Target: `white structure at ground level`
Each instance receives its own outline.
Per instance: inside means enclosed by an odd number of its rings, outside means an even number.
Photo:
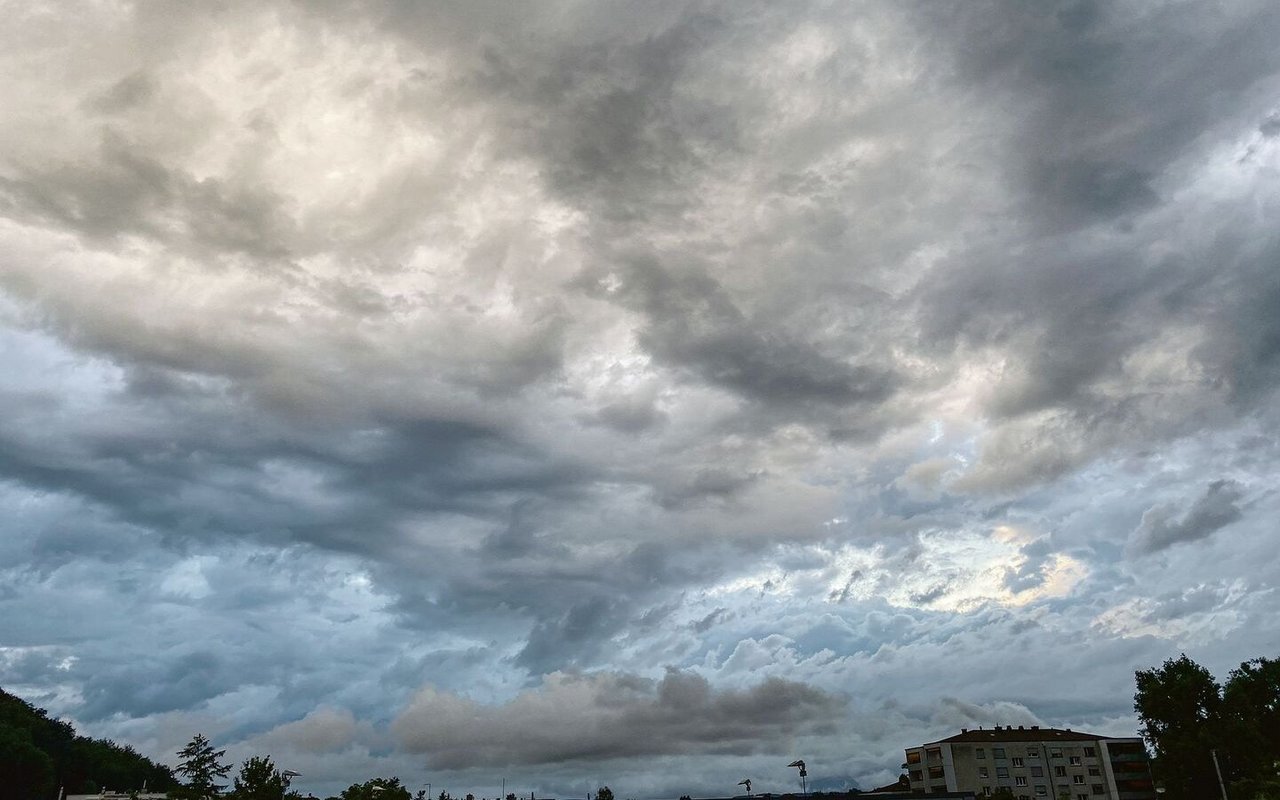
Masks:
[[[932,793],[968,791],[980,796],[989,796],[1002,787],[1007,787],[1021,800],[1152,800],[1156,798],[1146,751],[1141,738],[1113,738],[1067,730],[1034,726],[998,727],[992,729],[962,730],[961,734],[906,750],[906,764],[911,790]]]

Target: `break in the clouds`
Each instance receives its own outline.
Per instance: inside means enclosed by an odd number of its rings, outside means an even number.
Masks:
[[[729,792],[747,770],[762,792],[787,786],[786,762],[804,756],[816,778],[869,785],[894,778],[902,747],[968,724],[1043,722],[1131,735],[1131,672],[1184,650],[1218,671],[1280,645],[1274,563],[1280,358],[1280,8],[1249,0],[1222,6],[1078,3],[287,3],[12,5],[0,36],[0,503],[0,686],[164,760],[198,730],[239,756],[269,751],[324,793],[382,772],[442,788],[495,792],[494,769],[545,793],[576,793],[608,780],[627,797]]]

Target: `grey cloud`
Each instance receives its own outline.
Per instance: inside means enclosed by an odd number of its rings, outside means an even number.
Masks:
[[[1177,507],[1168,504],[1152,507],[1143,514],[1141,523],[1130,536],[1128,547],[1135,555],[1148,555],[1179,544],[1207,538],[1215,532],[1241,519],[1243,513],[1238,502],[1244,497],[1244,487],[1237,481],[1222,479],[1210,483],[1204,493],[1196,499],[1179,519]]]
[[[108,671],[86,675],[83,684],[84,702],[79,714],[82,718],[92,720],[119,713],[140,716],[196,706],[238,684],[240,675],[213,651],[201,650],[184,654],[174,659],[141,664],[119,665]]]
[[[995,702],[988,704],[979,704],[967,702],[953,697],[942,697],[930,721],[944,728],[955,729],[967,727],[1006,725],[1043,725],[1046,723],[1026,707],[1012,702]]]
[[[785,331],[772,329],[768,321],[749,319],[713,277],[693,265],[670,269],[647,257],[635,258],[622,271],[622,285],[616,288],[607,287],[603,277],[584,277],[580,284],[594,295],[643,312],[648,323],[640,332],[640,342],[660,360],[690,370],[698,377],[766,403],[802,409],[812,403],[837,405],[876,404],[891,396],[899,381],[890,369],[877,365],[853,364]]]
[[[1036,588],[1043,584],[1047,576],[1047,569],[1051,564],[1050,559],[1054,554],[1049,537],[1041,537],[1019,548],[1023,561],[1018,566],[1005,569],[1004,586],[1012,592],[1016,593]]]
[[[1155,599],[1153,609],[1146,615],[1149,619],[1159,621],[1174,620],[1223,607],[1227,602],[1231,593],[1230,586],[1202,584],[1179,592],[1168,593]]]
[[[361,733],[359,724],[349,710],[325,707],[314,710],[301,719],[278,726],[258,737],[257,741],[266,747],[287,748],[308,753],[333,753],[343,750],[353,743]]]
[[[533,674],[545,673],[563,665],[574,665],[597,658],[605,642],[632,614],[629,606],[614,598],[597,596],[575,602],[557,617],[543,620],[534,626],[515,661]]]
[[[628,396],[613,398],[604,404],[593,414],[583,416],[584,421],[605,425],[621,432],[639,434],[660,426],[668,421],[668,415],[657,406],[653,392],[649,391]]]
[[[957,701],[869,719],[892,765],[899,738],[1018,710],[1126,714],[1132,665],[1184,642],[1165,621],[1226,608],[1237,650],[1268,639],[1269,601],[1182,590],[1191,558],[1173,543],[1197,538],[1216,555],[1209,587],[1256,569],[1264,534],[1243,510],[1243,483],[1211,486],[1179,465],[1206,460],[1206,475],[1270,474],[1280,347],[1280,240],[1273,230],[1277,8],[1248,0],[1211,10],[1126,3],[783,5],[401,3],[98,9],[71,18],[17,14],[4,32],[5,121],[0,123],[0,367],[0,488],[6,507],[0,638],[81,661],[21,660],[14,671],[93,725],[139,725],[187,711],[234,716],[228,738],[252,736],[323,705],[383,720],[408,686],[438,685],[422,708],[454,710],[484,763],[627,758],[627,745],[604,732],[599,753],[573,728],[538,732],[542,699],[581,701],[591,725],[622,717],[643,741],[674,741],[626,769],[653,774],[653,756],[715,759],[822,733],[788,709],[822,710],[801,688],[719,690],[768,676],[887,698],[908,682]],[[726,716],[735,692],[760,704],[782,695],[791,733],[762,719],[759,740],[738,740]],[[360,746],[342,711],[280,733],[305,752]],[[635,678],[667,665],[724,672],[702,689],[683,672],[667,682],[711,722],[667,718],[661,684]],[[1112,634],[1081,623],[1132,601],[1140,586],[1157,598],[1148,634]],[[1058,552],[1086,561],[1084,584],[1049,603],[1031,598]],[[1043,680],[1087,648],[1087,695],[1034,702]],[[406,741],[444,763],[468,763],[429,718],[410,710]],[[144,665],[105,655],[143,626],[165,643]],[[1051,535],[1024,547],[970,535],[1003,523]],[[1031,665],[1026,678],[990,668],[1012,648]],[[1162,559],[1113,559],[1144,509],[1130,552],[1163,552]],[[838,774],[876,774],[872,756],[845,757]],[[245,644],[209,654],[191,630]],[[618,670],[617,677],[541,677],[568,668]],[[961,588],[977,593],[965,614],[940,610]],[[535,685],[506,707],[483,704]],[[1029,607],[1001,608],[1008,589]]]
[[[485,707],[460,697],[426,689],[419,693],[391,727],[400,747],[425,755],[435,769],[605,760],[625,757],[679,754],[741,754],[784,752],[791,737],[804,733],[829,732],[844,702],[838,697],[800,683],[774,678],[744,690],[715,690],[699,675],[670,670],[659,682],[620,673],[551,674],[539,688],[527,691],[503,706]]]
[[[110,131],[104,134],[93,165],[58,164],[31,168],[22,178],[0,178],[0,205],[11,218],[24,219],[80,232],[89,237],[113,237],[133,234],[156,238],[188,252],[229,254],[244,251],[268,259],[288,256],[285,245],[291,238],[290,223],[279,211],[283,201],[259,187],[224,185],[216,179],[200,180],[178,173],[142,152],[143,148]]]
[[[714,627],[732,617],[732,613],[727,609],[722,607],[718,607],[701,619],[691,624],[691,628],[698,633],[704,633]]]

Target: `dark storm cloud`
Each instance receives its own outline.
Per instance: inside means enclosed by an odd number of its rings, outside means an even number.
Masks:
[[[242,675],[211,650],[201,650],[161,659],[148,659],[142,664],[117,664],[98,672],[87,675],[83,685],[84,701],[78,713],[84,720],[95,721],[113,714],[140,716],[193,707],[240,684]]]
[[[669,269],[645,256],[621,268],[621,286],[614,288],[584,278],[584,285],[593,294],[641,312],[649,322],[639,333],[639,343],[661,361],[689,370],[696,378],[729,389],[745,397],[781,407],[805,408],[814,403],[838,406],[881,403],[892,394],[898,381],[891,371],[879,366],[857,365],[823,352],[819,346],[772,328],[772,321],[751,319],[736,306],[720,284],[704,270],[688,265],[679,270]]]
[[[405,750],[426,755],[429,764],[437,769],[607,760],[626,757],[689,754],[742,755],[765,752],[786,752],[786,744],[793,735],[834,731],[833,723],[844,703],[842,698],[796,682],[772,678],[742,691],[714,690],[704,677],[670,669],[660,681],[616,673],[581,675],[553,674],[539,688],[525,692],[501,707],[484,707],[463,698],[429,689],[421,691],[392,725],[393,734]]]
[[[1141,524],[1133,532],[1129,541],[1129,549],[1137,555],[1151,554],[1182,543],[1200,540],[1241,519],[1242,513],[1239,502],[1243,497],[1243,487],[1237,482],[1223,479],[1211,482],[1201,497],[1197,498],[1179,519],[1177,507],[1165,505],[1150,508],[1143,515]]]
[[[1161,204],[1153,186],[1222,126],[1248,124],[1249,115],[1266,115],[1265,98],[1250,91],[1278,69],[1275,52],[1259,43],[1277,24],[1275,9],[1260,6],[1247,13],[1211,21],[1163,8],[1143,17],[1133,9],[1084,3],[1020,8],[997,14],[966,8],[948,16],[949,22],[973,30],[952,40],[962,63],[1010,116],[1002,121],[1017,148],[1009,177],[1026,191],[1017,213],[1047,231],[1040,239],[1000,241],[1001,252],[967,252],[921,288],[926,301],[921,318],[926,332],[939,340],[1005,348],[1017,362],[986,406],[996,417],[1014,417],[1053,408],[1072,415],[1063,436],[1084,437],[1135,425],[1148,430],[1180,425],[1177,407],[1159,407],[1136,386],[1115,392],[1124,370],[1153,350],[1170,330],[1203,325],[1207,340],[1189,357],[1211,377],[1196,392],[1208,396],[1225,386],[1247,401],[1275,389],[1273,315],[1261,308],[1272,296],[1276,238],[1224,209],[1220,218],[1196,223],[1215,233],[1221,249],[1151,255],[1178,220],[1157,221],[1149,232],[1131,226]],[[1048,478],[1079,462],[1047,429],[1041,436],[1067,456],[1036,469]],[[1062,230],[1094,223],[1114,231],[1106,237],[1067,238]],[[1242,95],[1241,105],[1224,110],[1218,98]]]
[[[1021,158],[1010,165],[1025,180],[1045,224],[1082,223],[1104,218],[1113,223],[1158,201],[1149,183],[1201,135],[1265,100],[1248,96],[1251,89],[1276,72],[1280,57],[1264,43],[1280,21],[1280,12],[1266,3],[1249,3],[1235,14],[1219,15],[1210,10],[1163,7],[1140,8],[1084,0],[1017,7],[985,3],[948,9],[928,8],[923,17],[949,26],[945,37],[970,79],[988,91],[1007,92],[1028,105],[1008,111],[1023,118],[1017,141]],[[1236,106],[1223,105],[1222,97],[1246,97]]]

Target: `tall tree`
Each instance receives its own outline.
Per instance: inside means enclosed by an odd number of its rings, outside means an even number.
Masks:
[[[223,764],[218,761],[225,755],[225,750],[215,750],[208,740],[201,734],[197,734],[178,754],[181,759],[176,771],[186,779],[185,784],[177,789],[174,794],[182,800],[208,800],[217,796],[226,786],[217,783],[217,779],[226,777],[230,769],[230,764]]]
[[[1223,689],[1223,725],[1228,753],[1224,767],[1232,783],[1231,796],[1241,798],[1280,798],[1280,775],[1276,772],[1280,764],[1280,660],[1257,658],[1243,663],[1230,673]]]
[[[281,773],[269,757],[254,756],[244,761],[238,774],[233,781],[233,795],[236,800],[284,800],[289,788],[290,780],[288,776]]]
[[[1137,688],[1134,707],[1141,723],[1141,733],[1155,753],[1155,771],[1158,779],[1163,780],[1168,800],[1199,800],[1218,796],[1219,790],[1211,752],[1221,742],[1222,722],[1222,701],[1220,688],[1210,672],[1183,654],[1177,659],[1168,659],[1159,669],[1139,670],[1135,674]]]
[[[608,786],[602,786],[598,788],[596,795],[596,800],[614,800],[614,794]]]

